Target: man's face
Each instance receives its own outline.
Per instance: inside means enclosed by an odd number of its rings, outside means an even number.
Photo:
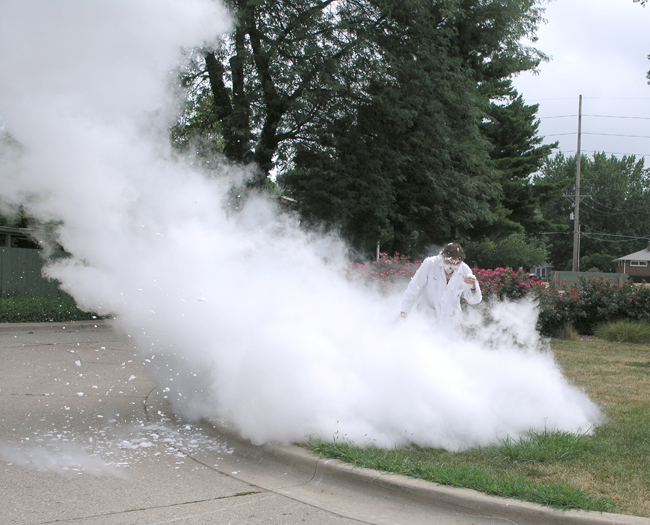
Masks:
[[[443,264],[444,268],[447,273],[451,273],[453,272],[458,268],[462,261],[459,259],[451,257],[443,257]]]

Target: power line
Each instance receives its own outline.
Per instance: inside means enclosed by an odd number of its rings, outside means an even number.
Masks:
[[[575,100],[575,97],[566,97],[562,98],[552,98],[538,99],[526,100],[527,103],[534,102],[546,101],[565,100]]]
[[[650,136],[627,135],[620,134],[598,133],[588,132],[584,132],[581,134],[588,135],[609,136],[621,137],[632,138],[650,138]]]
[[[641,240],[646,241],[650,241],[650,237],[634,237],[630,235],[618,235],[614,233],[587,232],[583,232],[580,234],[584,237],[619,237],[622,239],[632,239],[640,241]],[[600,239],[607,242],[624,242],[623,240],[618,240],[614,239],[610,241],[608,241],[605,239]]]
[[[621,215],[625,214],[646,208],[647,206],[643,205],[635,208],[622,210],[616,210],[615,208],[611,208],[605,205],[598,203],[599,205],[611,209],[607,210],[598,209],[586,202],[583,205],[593,211],[589,212],[603,217],[608,217],[616,215]]]
[[[644,97],[583,97],[583,99],[592,100],[650,100],[650,98]],[[557,98],[529,99],[531,100],[526,99],[526,103],[532,103],[544,101],[554,101],[571,100],[575,100],[575,97],[561,97]]]
[[[590,201],[594,202],[596,204],[609,209],[618,211],[621,207],[613,207],[600,201],[593,197],[593,194],[590,198]],[[635,211],[638,209],[642,209],[647,208],[647,205],[643,204],[635,207],[631,209],[628,207],[624,210],[622,211],[627,212]],[[627,202],[624,204],[628,204]]]
[[[592,214],[599,215],[604,217],[608,217],[612,215],[619,215],[627,212],[625,211],[619,211],[617,212],[604,210],[600,210],[584,202],[584,206],[589,209],[590,209]]]
[[[622,116],[602,115],[582,115],[588,117],[609,118],[631,119],[646,120],[650,120],[650,117],[644,117],[626,116]]]
[[[589,100],[650,100],[650,98],[646,97],[582,97]]]
[[[650,117],[621,116],[609,115],[592,115],[584,114],[583,117],[604,118],[628,119],[643,120],[650,120]],[[572,115],[566,115],[542,116],[538,117],[538,119],[543,120],[561,118],[574,118],[578,116],[574,114]]]
[[[606,236],[624,238],[628,239],[643,240],[649,240],[650,242],[650,237],[627,236],[625,235],[613,234],[601,232],[582,232],[582,235],[589,236]]]
[[[633,153],[627,152],[615,152],[600,150],[582,150],[582,152],[593,153],[605,153],[615,155],[625,155],[632,156],[649,157],[650,154]],[[577,150],[563,150],[563,153],[575,153]]]
[[[640,240],[646,240],[650,241],[650,237],[629,236],[617,234],[613,234],[604,232],[582,232],[583,235],[604,236],[608,236]],[[529,233],[521,233],[511,234],[511,236],[516,236],[535,237],[541,235],[568,235],[574,233],[571,231],[556,231],[554,232],[541,232],[533,234]]]
[[[536,237],[540,235],[567,235],[571,234],[572,236],[573,232],[571,231],[560,231],[556,232],[542,232],[533,234],[527,233],[516,233],[509,235],[512,236],[519,236],[532,237]]]
[[[596,232],[585,232],[581,232],[581,237],[596,238],[608,236],[613,237],[618,237],[615,239],[597,239],[601,242],[620,243],[630,242],[634,240],[639,240],[650,241],[650,237],[643,237],[629,236]],[[535,235],[527,234],[512,234],[512,236],[537,237],[538,235],[542,235],[546,236],[551,235],[573,235],[573,231],[566,231],[564,232],[543,232]]]
[[[609,136],[621,137],[632,138],[650,138],[650,136],[627,135],[619,134],[600,133],[588,132],[582,132],[583,135]],[[568,133],[552,134],[543,135],[546,137],[560,136],[573,135],[577,135],[577,132],[572,132]]]

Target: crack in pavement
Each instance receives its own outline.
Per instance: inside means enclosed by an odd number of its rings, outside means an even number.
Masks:
[[[42,522],[38,525],[46,525],[56,523],[72,522],[82,520],[121,515],[134,512],[139,512],[171,508],[184,506],[230,499],[252,495],[267,493],[270,495],[257,501],[263,501],[271,497],[275,497],[276,495],[267,491],[248,491],[236,493],[228,496],[222,496],[214,498],[210,498],[201,500],[189,501],[157,506],[136,508],[113,512],[80,517],[59,519]],[[200,514],[186,516],[156,523],[161,524],[200,516],[222,511],[227,509],[220,509]],[[249,502],[234,506],[237,507],[251,503]],[[228,509],[233,508],[233,506],[229,506]]]

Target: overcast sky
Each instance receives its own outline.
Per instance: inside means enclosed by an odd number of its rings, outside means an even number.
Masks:
[[[536,47],[551,57],[550,61],[541,64],[538,76],[527,72],[515,78],[514,85],[529,104],[539,103],[540,135],[545,137],[544,143],[560,141],[560,151],[573,156],[577,148],[578,98],[583,94],[582,151],[590,156],[596,151],[644,156],[650,168],[650,88],[645,77],[650,67],[650,5],[643,7],[632,0],[551,0],[546,6],[546,23],[539,28]]]
[[[650,168],[650,87],[645,76],[650,68],[650,5],[644,7],[630,0],[553,0],[545,7],[547,23],[541,26],[535,46],[551,57],[551,61],[541,64],[538,75],[526,73],[515,78],[514,85],[529,104],[539,103],[540,133],[548,144],[558,139],[563,153],[573,155],[577,149],[578,109],[579,94],[583,96],[582,115],[582,151],[591,157],[594,151],[645,156],[646,166]]]

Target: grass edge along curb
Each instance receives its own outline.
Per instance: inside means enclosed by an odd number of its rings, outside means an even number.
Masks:
[[[62,292],[56,295],[42,296],[14,295],[0,298],[0,322],[5,323],[48,322],[65,322],[103,319],[107,317],[79,309],[74,299],[68,294]]]
[[[596,499],[583,490],[567,483],[532,483],[523,478],[508,475],[500,476],[491,476],[481,468],[464,466],[456,468],[443,465],[426,465],[419,461],[412,462],[401,459],[389,459],[390,450],[370,448],[363,449],[348,444],[332,443],[315,440],[307,444],[308,448],[321,456],[346,462],[358,467],[397,474],[454,487],[471,489],[490,495],[535,503],[563,510],[574,509],[588,511],[611,512],[615,513],[622,510],[610,500],[604,497]]]

